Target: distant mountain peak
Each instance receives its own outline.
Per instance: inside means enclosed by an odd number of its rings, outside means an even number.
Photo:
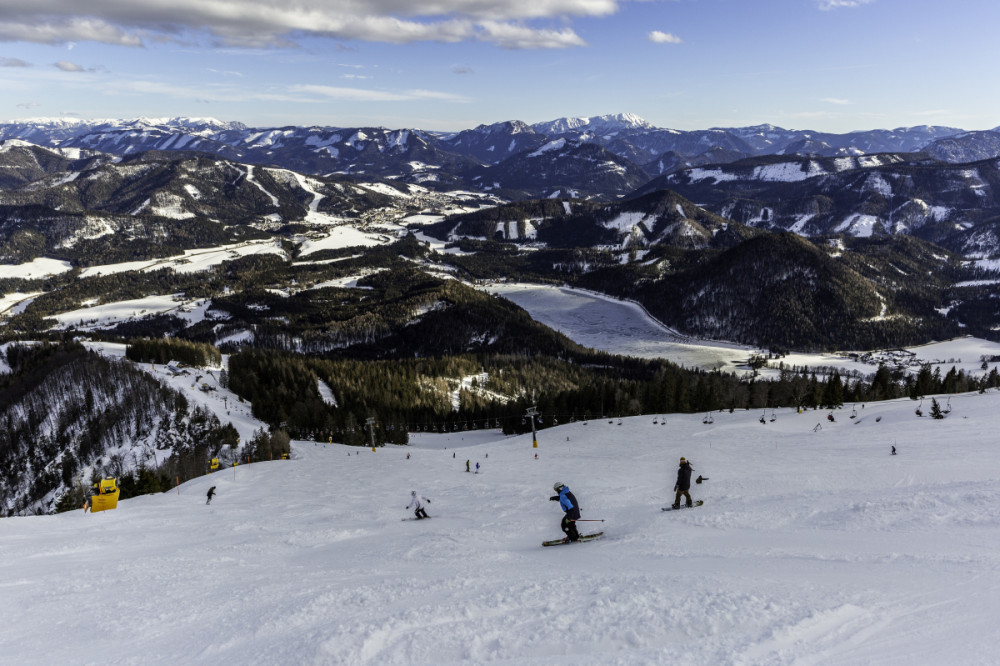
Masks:
[[[626,130],[647,130],[656,129],[653,125],[636,114],[628,113],[621,113],[581,118],[562,118],[552,121],[532,125],[533,129],[544,134],[560,134],[573,131],[584,131],[599,134],[606,134],[610,132]]]

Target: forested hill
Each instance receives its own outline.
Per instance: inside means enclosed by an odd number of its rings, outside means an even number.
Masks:
[[[5,354],[12,371],[0,377],[0,514],[20,513],[30,508],[45,512],[53,510],[60,499],[77,497],[79,506],[92,481],[105,475],[117,477],[126,495],[170,488],[178,477],[186,479],[205,473],[208,458],[218,454],[224,445],[236,443],[237,437],[231,426],[224,426],[213,412],[191,405],[183,394],[166,387],[128,362],[105,358],[77,344],[9,346]]]

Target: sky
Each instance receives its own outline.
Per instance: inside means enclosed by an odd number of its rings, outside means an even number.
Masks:
[[[37,0],[0,0],[0,119],[55,118],[212,117],[259,127],[290,125],[367,126],[453,131],[510,119],[534,123],[561,118],[633,112],[658,127],[688,130],[769,123],[788,128],[834,132],[931,124],[975,130],[1000,126],[1000,89],[991,78],[1000,47],[992,31],[1000,20],[1000,5],[973,0],[567,0],[300,0],[292,4],[260,0]]]

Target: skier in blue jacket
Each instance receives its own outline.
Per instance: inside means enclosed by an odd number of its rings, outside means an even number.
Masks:
[[[566,534],[569,541],[575,541],[579,540],[579,534],[575,522],[581,515],[578,501],[568,487],[564,484],[560,482],[556,482],[552,488],[558,493],[558,495],[550,497],[550,501],[559,501],[561,507],[565,513],[561,523],[561,529]]]

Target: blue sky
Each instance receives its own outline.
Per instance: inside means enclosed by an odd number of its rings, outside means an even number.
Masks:
[[[658,126],[685,130],[770,123],[789,128],[836,132],[928,124],[985,130],[1000,125],[1000,86],[996,85],[998,6],[978,0],[561,0],[299,0],[294,3],[269,0],[0,0],[0,119],[39,117],[107,118],[205,116],[263,126],[319,124],[337,126],[377,125],[451,131],[514,118],[531,123],[563,117],[631,112]]]

